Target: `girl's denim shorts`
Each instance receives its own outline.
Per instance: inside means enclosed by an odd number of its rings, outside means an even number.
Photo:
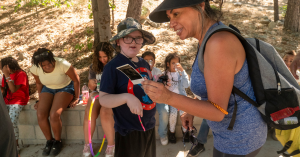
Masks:
[[[49,93],[54,95],[59,92],[65,92],[69,93],[73,95],[75,94],[74,85],[73,81],[71,81],[70,84],[62,88],[58,89],[51,89],[45,86],[43,86],[41,93],[45,93],[43,92]]]

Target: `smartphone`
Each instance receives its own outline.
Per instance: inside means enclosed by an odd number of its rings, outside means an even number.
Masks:
[[[127,64],[117,67],[118,71],[119,70],[127,76],[131,81],[134,85],[138,84],[142,84],[141,83],[144,79],[140,74],[139,72],[134,69],[131,65]]]

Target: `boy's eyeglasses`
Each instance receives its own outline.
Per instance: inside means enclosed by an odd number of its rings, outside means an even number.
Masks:
[[[144,40],[142,37],[135,38],[129,37],[123,37],[123,40],[125,44],[130,44],[134,41],[132,40],[135,40],[135,43],[138,44],[142,44]]]
[[[189,132],[190,137],[189,135],[189,141],[190,141],[192,145],[190,149],[190,150],[195,147],[198,143],[198,140],[196,136],[195,135],[197,132],[196,128],[193,126],[192,130],[191,128],[190,130],[188,126],[188,128],[186,132],[185,132],[183,137],[184,137],[185,137],[188,132]],[[185,145],[184,138],[183,138],[183,143],[185,148]]]

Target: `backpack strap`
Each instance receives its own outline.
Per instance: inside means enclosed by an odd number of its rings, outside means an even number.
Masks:
[[[296,129],[292,129],[290,135],[288,142],[285,144],[283,149],[279,151],[277,151],[277,153],[283,155],[285,157],[289,157],[294,156],[300,153],[300,150],[299,149],[294,151],[290,154],[283,153],[285,152],[292,146],[294,138],[295,132],[296,134]]]
[[[300,150],[299,149],[294,151],[290,154],[283,153],[281,154],[285,157],[289,157],[296,156],[294,155],[300,154]]]
[[[203,57],[206,45],[207,42],[212,35],[218,32],[225,31],[229,32],[237,36],[240,41],[245,41],[247,42],[245,38],[241,36],[239,30],[231,24],[230,27],[229,27],[225,25],[220,25],[216,26],[207,32],[204,37],[200,47],[199,48],[197,56],[198,58],[198,66],[201,72],[204,73],[204,57]],[[234,96],[235,97],[234,93],[238,95],[246,100],[249,100],[251,104],[256,104],[253,106],[258,106],[258,104],[237,88],[235,87],[233,87],[232,93]],[[233,113],[232,118],[229,125],[227,129],[230,130],[232,130],[236,119],[237,109],[237,103],[235,98],[235,104]]]

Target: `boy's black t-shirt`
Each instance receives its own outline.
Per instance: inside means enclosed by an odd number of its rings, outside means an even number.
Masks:
[[[129,93],[133,94],[140,100],[143,107],[143,117],[141,117],[142,122],[146,130],[151,129],[155,127],[155,121],[156,103],[152,102],[152,101],[144,91],[141,87],[141,85],[133,85],[127,76],[117,69],[116,68],[123,65],[128,64],[139,71],[142,76],[148,79],[152,78],[150,70],[149,64],[143,59],[138,57],[139,61],[132,63],[128,58],[121,54],[118,54],[115,58],[105,65],[101,80],[100,87],[100,91],[110,94],[114,94]],[[115,124],[115,130],[124,136],[131,131],[135,130],[140,131],[144,131],[139,120],[138,115],[132,113],[126,103],[122,105],[117,107],[113,109]]]

